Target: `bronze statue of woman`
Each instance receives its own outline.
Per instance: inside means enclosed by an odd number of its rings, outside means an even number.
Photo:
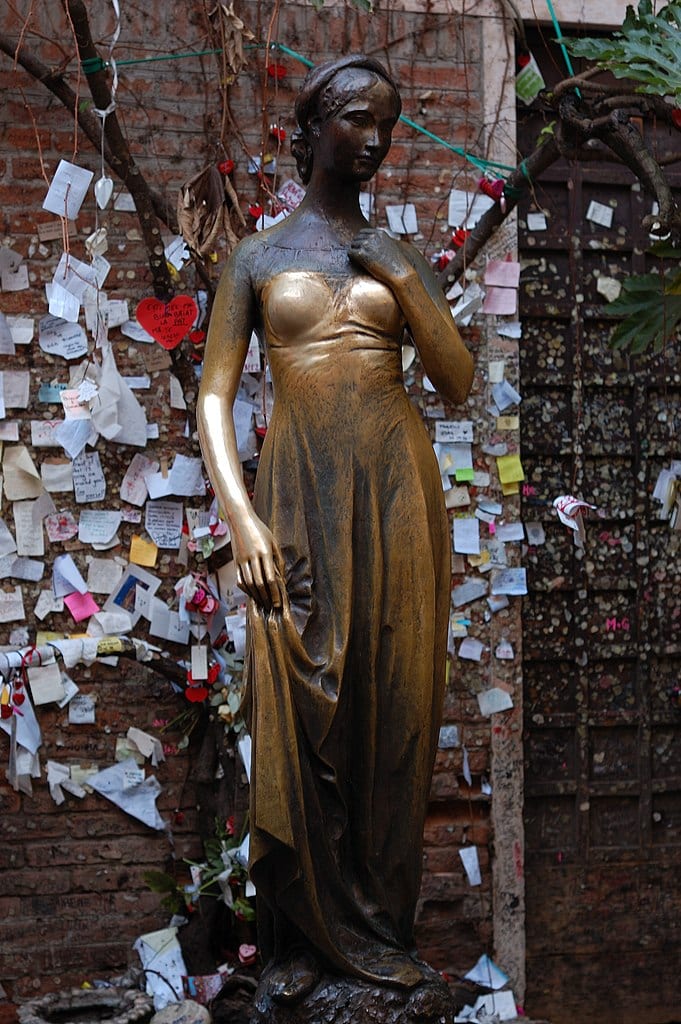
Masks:
[[[221,507],[229,520],[240,585],[249,597],[249,677],[252,703],[251,876],[257,888],[259,940],[266,963],[256,1004],[275,1021],[277,1007],[299,1007],[333,977],[411,995],[438,983],[438,975],[414,955],[413,924],[421,877],[422,836],[443,700],[450,587],[450,539],[440,476],[428,434],[402,383],[401,345],[405,329],[414,341],[428,377],[449,402],[461,403],[471,388],[473,365],[430,267],[412,247],[368,226],[359,207],[359,191],[386,158],[401,105],[397,86],[379,61],[350,55],[311,70],[295,103],[299,129],[293,148],[307,192],[302,204],[283,222],[241,241],[227,262],[213,307],[199,400],[199,426],[204,458]],[[274,389],[274,407],[261,455],[252,505],[243,482],[231,412],[253,328],[265,341]]]

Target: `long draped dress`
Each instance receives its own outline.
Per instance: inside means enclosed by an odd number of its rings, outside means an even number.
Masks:
[[[274,409],[260,459],[254,501],[257,514],[271,528],[285,559],[288,600],[282,612],[264,612],[250,601],[248,673],[252,699],[251,875],[269,919],[262,953],[279,956],[291,928],[330,970],[407,989],[421,983],[429,971],[413,957],[413,924],[421,877],[422,835],[443,700],[450,577],[450,541],[438,467],[425,427],[404,390],[401,365],[402,313],[390,288],[365,274],[339,276],[299,270],[278,272],[262,287],[259,299],[275,395]]]

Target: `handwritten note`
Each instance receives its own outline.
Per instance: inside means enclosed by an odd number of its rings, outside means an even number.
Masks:
[[[68,360],[80,358],[88,353],[88,342],[86,333],[78,323],[71,323],[59,317],[49,315],[42,318],[39,323],[39,347],[48,354],[58,355]]]
[[[76,502],[83,503],[101,501],[105,497],[106,489],[106,484],[98,452],[83,453],[73,460],[73,476]]]
[[[120,510],[105,510],[85,509],[80,513],[78,537],[82,543],[105,545],[109,544],[114,537],[121,521],[121,515]]]
[[[183,507],[181,503],[165,501],[151,501],[146,504],[145,515],[145,529],[158,548],[173,549],[178,549],[180,545],[183,516]]]
[[[500,595],[504,594],[518,596],[527,594],[526,568],[507,568],[493,571],[491,575],[491,593],[494,595]]]
[[[473,442],[473,421],[455,421],[437,420],[435,426],[435,438],[437,443],[468,443]]]
[[[7,591],[0,589],[0,623],[4,623],[16,621],[23,621],[25,617],[22,588],[18,586],[11,590]]]
[[[159,463],[137,452],[133,457],[123,478],[120,489],[120,495],[122,500],[137,506],[142,506],[146,500],[148,495],[147,486],[144,479],[145,475],[157,472],[159,468]]]
[[[47,194],[43,203],[43,209],[70,220],[76,219],[90,184],[94,176],[93,172],[64,160],[61,160],[54,175]]]
[[[14,501],[13,506],[17,551],[18,555],[35,556],[44,556],[44,540],[42,524],[36,529],[33,522],[33,515],[34,501]]]

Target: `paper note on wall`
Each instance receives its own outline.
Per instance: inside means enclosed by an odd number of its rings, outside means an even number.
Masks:
[[[78,323],[73,323],[52,315],[48,315],[42,318],[39,323],[39,346],[47,354],[58,355],[68,360],[79,358],[87,354],[88,350],[88,342],[86,333]]]
[[[145,529],[158,548],[173,549],[178,549],[180,545],[183,517],[183,507],[181,503],[164,501],[149,501],[145,508]]]
[[[90,184],[94,176],[93,172],[62,159],[57,167],[43,204],[43,209],[70,220],[76,219]]]
[[[473,516],[469,518],[455,518],[453,521],[453,534],[454,550],[459,553],[464,554],[480,554],[480,547],[479,520]]]
[[[76,502],[81,503],[96,502],[104,499],[106,491],[106,483],[98,452],[82,453],[73,460],[73,477]]]
[[[28,556],[44,556],[44,539],[42,523],[36,528],[33,522],[33,512],[34,502],[30,500],[18,501],[13,503],[13,510],[18,554]]]
[[[11,501],[24,499],[37,498],[43,490],[41,479],[27,448],[23,444],[5,448],[3,459],[3,478],[5,495],[7,499]]]

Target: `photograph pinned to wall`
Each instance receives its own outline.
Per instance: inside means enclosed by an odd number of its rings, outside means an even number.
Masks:
[[[131,616],[133,628],[142,614],[141,604],[145,603],[137,600],[138,591],[142,592],[147,601],[154,595],[160,586],[161,580],[157,577],[145,571],[142,567],[135,565],[129,565],[122,578],[103,606],[103,611],[113,611],[124,610]]]

